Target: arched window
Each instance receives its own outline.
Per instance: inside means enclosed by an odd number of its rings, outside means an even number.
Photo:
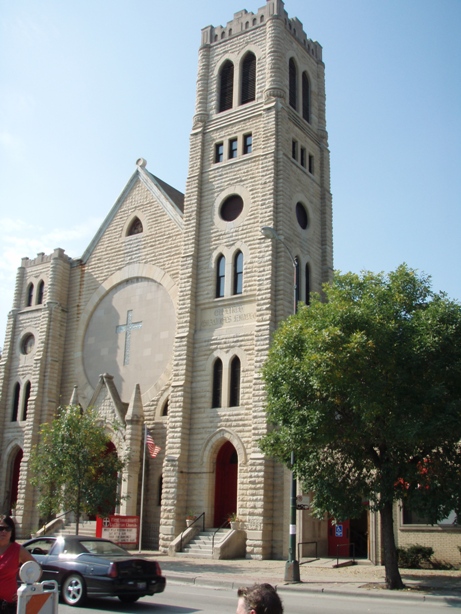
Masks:
[[[143,225],[141,221],[138,217],[135,217],[131,223],[128,230],[127,235],[128,236],[130,236],[143,233]]]
[[[223,365],[221,359],[217,358],[214,363],[213,368],[213,377],[212,400],[212,408],[218,408],[222,406],[222,387],[223,369]]]
[[[37,304],[41,304],[43,303],[44,291],[44,282],[45,281],[41,280],[38,285],[37,290],[37,298],[36,302]]]
[[[20,384],[16,383],[14,387],[13,394],[12,419],[11,417],[11,422],[16,422],[18,419],[19,404],[20,394]]]
[[[309,263],[307,263],[305,267],[305,302],[307,306],[308,304],[309,306],[310,302],[311,282],[310,267]]]
[[[241,370],[241,366],[240,359],[236,356],[231,360],[230,371],[230,397],[229,406],[234,407],[240,405],[240,388]]]
[[[245,56],[242,63],[242,71],[241,94],[241,105],[255,100],[256,63],[255,55],[251,52],[248,52]]]
[[[163,487],[163,476],[164,475],[160,476],[158,484],[158,498],[157,505],[160,506],[161,506],[162,501]]]
[[[231,61],[227,60],[223,65],[220,72],[220,81],[219,88],[220,86],[219,99],[219,112],[221,112],[232,108],[233,100],[233,89],[234,67]]]
[[[27,288],[27,292],[26,305],[28,307],[32,306],[33,302],[34,285],[31,283],[30,283]]]
[[[225,285],[225,257],[222,255],[220,255],[217,261],[216,276],[216,298],[224,297]]]
[[[243,288],[243,253],[239,250],[234,257],[233,276],[233,295],[242,294]]]
[[[289,61],[289,103],[292,108],[297,109],[297,92],[298,88],[297,81],[297,67],[292,57]]]
[[[304,119],[308,122],[310,122],[310,84],[308,76],[306,72],[303,72],[302,77],[302,114]]]
[[[296,286],[295,293],[295,310],[297,310],[297,305],[300,299],[300,265],[299,260],[296,256],[295,261],[295,282]]]
[[[31,384],[28,380],[25,386],[22,408],[22,420],[26,421],[27,417],[27,416],[29,400],[31,392]]]
[[[164,404],[163,406],[161,415],[164,416],[168,416],[169,404],[169,399],[167,399]]]

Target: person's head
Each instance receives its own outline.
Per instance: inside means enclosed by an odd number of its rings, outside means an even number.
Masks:
[[[239,599],[236,614],[283,614],[283,608],[281,600],[275,588],[271,584],[264,583],[262,584],[255,584],[249,587],[243,587],[237,590]]]
[[[15,524],[12,518],[6,515],[0,515],[0,537],[7,536],[10,542],[14,542],[16,537],[15,530]]]

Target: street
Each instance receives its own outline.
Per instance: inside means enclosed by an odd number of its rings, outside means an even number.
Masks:
[[[149,613],[189,614],[193,613],[216,614],[235,614],[237,601],[236,590],[225,588],[208,588],[191,585],[177,584],[170,582],[164,593],[156,596],[143,598],[131,605],[122,604],[117,598],[89,600],[84,608],[77,608],[89,614],[93,612],[98,613],[117,614],[121,612],[142,614]],[[421,595],[416,600],[400,599],[393,596],[388,598],[368,597],[359,597],[340,595],[335,596],[310,593],[300,590],[285,591],[281,588],[280,593],[284,606],[285,614],[327,614],[350,613],[393,614],[430,614],[454,608],[461,608],[461,603],[445,603],[438,601],[424,601]],[[59,614],[76,614],[77,609],[59,603]]]

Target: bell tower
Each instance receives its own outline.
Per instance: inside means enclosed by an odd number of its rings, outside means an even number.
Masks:
[[[247,557],[263,558],[286,555],[288,545],[285,535],[289,520],[289,472],[261,454],[257,442],[266,433],[265,394],[260,371],[268,352],[271,336],[278,323],[293,312],[293,297],[308,304],[310,291],[320,291],[322,284],[330,279],[332,270],[332,214],[329,154],[326,131],[324,70],[321,45],[307,38],[300,20],[288,17],[282,0],[269,0],[256,14],[241,10],[224,26],[203,28],[199,54],[196,107],[190,141],[190,159],[184,211],[184,241],[181,266],[180,295],[163,488],[160,546],[165,549],[182,529],[186,508],[205,513],[207,525],[215,524],[215,488],[216,460],[223,445],[230,441],[238,456],[237,507],[235,511],[245,524]],[[273,229],[280,240],[271,241],[261,233],[263,226]]]

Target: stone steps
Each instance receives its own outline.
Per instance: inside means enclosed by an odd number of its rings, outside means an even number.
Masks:
[[[184,547],[183,552],[177,552],[178,556],[194,558],[205,558],[212,559],[212,551],[213,535],[217,529],[208,529],[203,531],[196,536]],[[227,536],[231,529],[220,529],[216,534],[214,540],[214,545],[216,546]]]

